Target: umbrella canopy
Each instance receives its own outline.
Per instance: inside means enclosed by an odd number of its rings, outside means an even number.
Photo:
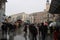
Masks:
[[[53,23],[50,23],[49,27],[56,26],[56,22],[51,22]]]
[[[55,26],[56,27],[60,27],[60,22],[53,22],[51,23],[50,23],[49,27]]]

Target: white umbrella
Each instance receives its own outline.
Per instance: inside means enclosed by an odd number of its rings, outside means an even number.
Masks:
[[[56,26],[56,22],[53,22],[49,24],[49,27]]]

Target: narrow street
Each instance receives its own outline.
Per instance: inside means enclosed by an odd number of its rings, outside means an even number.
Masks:
[[[60,0],[0,0],[0,40],[60,40]]]
[[[14,33],[15,34],[14,37],[12,32],[10,35],[6,35],[8,36],[7,39],[10,40],[8,39],[13,40],[25,40],[24,35],[23,28],[21,28],[21,31],[19,28],[18,32]],[[42,40],[42,35],[40,33],[40,39],[38,34],[37,39],[38,40]],[[54,40],[49,36],[48,37],[47,35],[46,40]],[[27,40],[29,40],[29,35],[27,35]],[[1,33],[0,31],[0,37],[1,35],[2,37]],[[20,32],[20,33],[19,34],[19,32]],[[11,35],[12,35],[12,36],[11,37]],[[0,38],[1,40],[1,37]]]

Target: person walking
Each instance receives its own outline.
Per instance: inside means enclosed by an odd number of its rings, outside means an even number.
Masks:
[[[56,27],[54,33],[54,37],[53,35],[54,38],[52,39],[56,40],[60,40],[60,27]]]
[[[16,21],[13,25],[14,31],[14,36],[16,36],[17,24],[17,23]]]
[[[26,24],[25,23],[24,30],[24,34],[25,40],[27,40],[27,29],[28,25]]]
[[[8,28],[7,24],[8,20],[6,18],[3,23],[2,21],[2,27],[1,25],[2,32],[2,36],[1,40],[7,40],[7,36]]]
[[[3,23],[2,27],[1,25],[2,32],[2,36],[1,40],[7,40],[7,31],[8,29],[6,23]]]
[[[31,24],[29,27],[29,31],[31,34],[32,40],[37,40],[37,33],[38,35],[37,28],[33,25],[35,24]]]
[[[39,40],[40,40],[40,35],[41,37],[40,33],[41,35],[41,23],[39,23],[37,24],[38,30]]]
[[[41,23],[41,28],[42,40],[45,40],[47,32],[47,25],[44,25],[44,23]]]

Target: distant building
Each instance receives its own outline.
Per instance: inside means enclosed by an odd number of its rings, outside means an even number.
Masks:
[[[11,19],[12,21],[16,21],[20,19],[25,22],[27,21],[25,20],[29,20],[29,15],[23,12],[22,13],[18,13],[18,14],[11,15]]]
[[[53,16],[53,15],[48,13],[48,11],[50,7],[50,5],[49,0],[47,0],[46,5],[46,10],[45,8],[43,12],[37,12],[30,14],[30,22],[33,23],[39,23],[43,22],[48,21],[49,18],[49,21],[54,21]]]
[[[46,22],[48,21],[48,16],[47,12],[36,12],[31,14],[33,16],[29,16],[31,17],[30,20],[31,23],[39,23],[47,21]],[[53,21],[53,15],[49,14],[49,21]]]
[[[5,18],[5,9],[7,0],[0,0],[0,22],[3,22]]]

